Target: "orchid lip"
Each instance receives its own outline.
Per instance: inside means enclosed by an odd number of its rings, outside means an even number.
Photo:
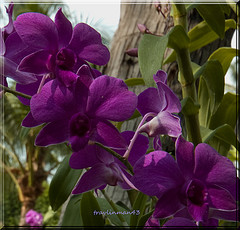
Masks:
[[[76,62],[76,57],[75,53],[72,50],[64,48],[62,49],[57,53],[56,58],[56,63],[58,66],[60,68],[64,70],[71,70],[75,64]]]
[[[206,203],[208,194],[204,185],[201,181],[193,179],[189,184],[186,191],[187,197],[187,199],[191,201],[192,203],[196,205],[201,206],[205,203]]]
[[[88,117],[85,115],[81,113],[78,113],[73,115],[70,121],[70,132],[71,136],[77,136],[82,137],[86,135],[89,131],[91,127],[90,121]]]

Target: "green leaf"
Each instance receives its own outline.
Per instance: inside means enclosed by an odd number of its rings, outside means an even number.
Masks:
[[[98,197],[96,198],[101,209],[101,211],[106,212],[108,211],[109,215],[106,215],[110,220],[112,224],[114,224],[116,226],[122,226],[122,222],[121,222],[116,214],[110,214],[114,211],[113,210],[110,204],[103,198],[100,198]],[[124,208],[116,204],[115,204],[120,213],[128,224],[130,223],[130,212]]]
[[[215,114],[212,116],[209,127],[211,128],[209,129],[215,129],[219,126],[226,124],[230,125],[233,129],[235,128],[238,115],[237,104],[238,102],[239,104],[239,95],[237,95],[229,92],[224,95],[220,105],[217,110]]]
[[[143,79],[144,78],[128,78],[130,79],[126,79],[125,82],[126,83],[128,87],[132,87],[138,85],[145,85],[145,83]]]
[[[235,133],[232,127],[226,124],[225,124],[221,126],[220,126],[213,130],[206,128],[201,126],[201,133],[203,142],[210,144],[213,148],[214,148],[222,155],[227,156],[227,154],[229,150],[231,145],[232,145],[236,148],[238,148],[238,144],[237,142]]]
[[[147,87],[156,87],[156,85],[153,79],[153,75],[156,74],[157,71],[162,68],[162,64],[164,56],[168,41],[168,37],[166,36],[161,36],[163,37],[156,36],[149,34],[144,34],[141,39],[140,42],[138,52],[138,56],[141,74]]]
[[[233,57],[238,56],[240,51],[233,48],[227,47],[221,47],[212,53],[208,60],[216,60],[220,62],[222,66],[224,75],[224,77],[232,61]]]
[[[67,205],[66,209],[64,213],[62,224],[62,226],[83,226],[83,222],[82,222],[80,206],[81,201],[82,197],[82,194],[78,194],[80,195],[72,195]]]
[[[174,49],[176,51],[183,49],[188,48],[190,41],[190,40],[183,27],[179,25],[177,25],[173,27],[173,29],[166,35],[169,37],[168,40],[168,47]],[[179,42],[180,41],[182,42]]]
[[[146,204],[146,202],[148,198],[148,196],[140,192],[139,193],[133,205],[133,210],[137,211],[137,210],[139,211],[139,215],[131,215],[130,220],[130,226],[137,226],[139,220],[142,216],[144,212]]]
[[[231,7],[227,4],[219,4],[220,8],[221,8],[222,12],[228,16],[230,15],[231,11]]]
[[[188,116],[198,114],[200,107],[200,105],[195,102],[194,101],[191,97],[185,97],[181,102],[182,110],[181,110],[183,114]]]
[[[141,227],[145,225],[145,224],[152,214],[153,214],[154,210],[142,216],[138,222],[138,226]]]
[[[92,192],[91,191],[83,194],[82,197],[80,209],[81,209],[81,215],[84,227],[85,226],[104,226],[104,220],[102,215],[100,213],[100,215],[96,212],[100,212],[101,210],[97,201]]]
[[[192,52],[201,48],[205,46],[219,38],[219,36],[212,30],[211,29],[206,22],[207,21],[204,21],[198,24],[188,32],[188,37],[190,38],[189,51]],[[226,31],[231,28],[236,29],[236,24],[235,20],[231,19],[227,19],[229,20],[225,20],[225,31]],[[168,64],[166,63],[172,62],[176,60],[176,54],[174,50],[169,56],[165,59],[163,64]]]
[[[50,184],[49,192],[49,196],[50,204],[53,210],[56,211],[67,199],[72,191],[82,172],[82,170],[78,170],[72,169],[69,165],[69,161],[70,155],[67,155],[60,165],[55,174]]]
[[[202,76],[206,83],[206,85],[210,99],[210,110],[211,114],[215,113],[223,97],[224,93],[224,76],[221,64],[217,61],[215,60],[211,60],[206,63],[200,68],[204,69],[198,71],[202,71]],[[207,101],[203,101],[199,104],[202,106]],[[201,85],[198,86],[201,87]]]
[[[198,4],[196,7],[199,13],[202,17],[207,23],[212,30],[222,39],[224,38],[225,18],[224,12],[223,12],[221,7],[217,4]]]

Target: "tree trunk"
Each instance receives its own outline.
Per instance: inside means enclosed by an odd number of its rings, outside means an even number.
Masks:
[[[137,57],[131,57],[124,52],[131,48],[137,48],[141,37],[141,34],[136,24],[143,24],[148,28],[151,33],[159,35],[167,33],[173,26],[173,19],[170,15],[171,5],[164,4],[160,5],[162,13],[158,11],[154,3],[148,4],[123,4],[121,6],[120,22],[117,30],[114,35],[111,45],[110,53],[111,57],[109,63],[102,70],[103,74],[120,78],[124,80],[130,78],[142,77],[141,76]],[[192,61],[200,65],[202,65],[213,51],[222,46],[230,46],[233,33],[233,30],[228,30],[224,39],[222,40],[219,39],[204,47],[192,53],[191,56]],[[178,71],[177,62],[162,66],[163,68],[168,74],[168,84],[181,100],[181,86],[177,79]],[[196,10],[192,10],[189,15],[189,29],[193,28],[198,23],[202,20]],[[121,130],[136,130],[140,120],[136,119],[129,122],[124,122]],[[162,143],[167,149],[163,149],[169,151],[174,151],[174,144],[171,140],[167,138],[166,143]],[[117,201],[122,196],[115,192],[109,186],[109,191],[112,195],[113,200]],[[129,89],[138,94],[146,88],[137,86]],[[170,53],[170,49],[166,49],[165,57]],[[236,17],[232,12],[230,17]]]

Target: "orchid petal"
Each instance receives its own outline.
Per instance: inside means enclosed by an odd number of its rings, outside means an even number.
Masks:
[[[22,122],[22,126],[27,127],[33,127],[38,126],[42,124],[42,122],[39,122],[34,119],[32,115],[31,110],[26,116]]]
[[[222,156],[214,149],[210,146],[204,143],[198,144],[195,150],[195,177],[203,181],[205,181],[206,185],[210,184],[208,185],[214,184],[223,188],[227,190],[231,193],[233,197],[236,197],[236,184],[237,180],[236,175],[236,170],[233,164],[230,160],[225,157]]]
[[[148,122],[142,126],[141,127],[139,130],[141,132],[145,132],[151,137],[153,137],[157,135],[168,135],[172,137],[178,137],[182,133],[180,121],[179,117],[170,113],[167,111],[163,111],[158,114],[158,115]]]
[[[55,24],[58,31],[59,43],[59,49],[63,47],[66,47],[69,43],[72,36],[73,29],[72,26],[71,22],[68,20],[62,12],[62,11],[61,7],[56,14],[55,19]]]
[[[35,76],[33,74],[27,73],[20,71],[17,70],[17,64],[12,61],[9,59],[2,56],[0,56],[0,72],[6,77],[8,77],[14,80],[18,83],[23,84],[28,84],[36,81],[37,80]]]
[[[52,50],[56,50],[58,47],[58,32],[55,23],[47,16],[43,14],[39,13],[25,13],[20,15],[19,15],[14,23],[15,28],[20,37],[23,41],[26,44],[35,48],[41,49]]]
[[[89,88],[90,92],[87,108],[87,112],[90,117],[93,116],[114,121],[122,121],[129,118],[132,115],[136,108],[137,102],[137,96],[133,92],[129,91],[125,83],[121,80],[113,77],[105,76],[100,76],[93,81]]]
[[[161,197],[167,192],[172,189],[178,190],[178,186],[182,184],[184,180],[178,167],[175,161],[172,156],[170,156],[167,152],[161,151],[154,151],[142,157],[138,160],[134,166],[134,175],[132,179],[133,184],[141,191],[146,194],[150,196],[154,196]]]
[[[143,116],[148,113],[151,112],[158,114],[161,111],[166,107],[166,100],[161,96],[156,88],[148,88],[138,95],[138,103],[137,108],[142,115]]]
[[[77,54],[80,59],[83,59],[97,65],[105,65],[109,61],[110,55],[109,51],[108,51],[107,47],[102,44],[101,36],[98,32],[88,25],[84,23],[78,23],[74,28],[72,38],[68,47],[68,48],[73,50]]]
[[[176,157],[177,163],[185,178],[190,178],[193,176],[193,172],[195,163],[194,154],[194,145],[190,142],[187,141],[181,136],[180,135],[176,142]]]
[[[35,143],[38,146],[47,146],[55,144],[63,143],[63,142],[67,141],[69,135],[68,130],[68,121],[62,120],[60,120],[56,122],[52,122],[43,127],[36,138]]]
[[[236,202],[230,193],[226,190],[217,186],[213,186],[215,187],[208,188],[208,192],[210,201],[210,207],[213,208],[221,210],[236,210],[237,208],[237,204]]]
[[[162,226],[165,227],[181,227],[179,226],[186,227],[196,227],[198,226],[194,223],[195,222],[186,218],[179,217],[175,217],[175,218],[169,220]]]
[[[209,207],[207,203],[205,203],[202,205],[201,206],[193,204],[193,203],[188,200],[188,210],[190,214],[196,222],[197,221],[206,221],[208,218],[208,213]]]
[[[179,191],[177,189],[173,189],[168,191],[158,200],[153,215],[154,218],[166,218],[173,215],[175,213],[180,209],[181,209],[183,205],[180,202],[180,200],[178,196]]]
[[[210,207],[209,213],[209,217],[216,219],[220,219],[232,221],[239,221],[239,210],[229,211],[223,210],[211,209]]]
[[[159,82],[163,82],[161,83],[167,84],[167,73],[166,72],[162,70],[158,70],[156,74],[153,75],[154,80],[156,83],[157,84]]]
[[[19,65],[18,68],[18,70],[26,72],[28,72],[36,74],[44,74],[49,73],[49,69],[47,68],[47,64],[49,59],[51,56],[48,51],[44,50],[40,50],[30,54],[23,59],[22,60]]]
[[[100,163],[100,161],[97,156],[97,151],[102,152],[103,150],[97,146],[93,145],[87,145],[86,147],[77,152],[74,152],[71,156],[69,162],[70,167],[74,169],[81,169],[91,167],[95,164],[98,163]]]

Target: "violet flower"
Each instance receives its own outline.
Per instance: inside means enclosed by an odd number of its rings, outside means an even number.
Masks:
[[[142,115],[143,116],[148,115],[148,121],[150,116],[153,118],[145,124],[140,127],[139,132],[146,132],[150,137],[154,137],[158,135],[168,135],[172,137],[178,137],[181,133],[181,128],[180,121],[179,117],[171,113],[179,113],[181,109],[181,105],[179,100],[173,92],[167,85],[167,75],[164,71],[160,70],[153,76],[158,88],[149,88],[142,92],[138,97],[138,104],[137,108]]]
[[[197,144],[194,155],[194,147],[192,143],[186,141],[180,136],[176,142],[176,163],[172,156],[166,152],[162,151],[155,151],[148,154],[143,157],[135,164],[134,171],[133,184],[142,192],[150,196],[157,196],[159,200],[156,205],[153,217],[158,218],[164,218],[172,216],[178,213],[178,217],[182,217],[191,218],[195,221],[206,222],[211,218],[233,220],[234,211],[236,219],[236,170],[232,162],[219,154],[211,147],[205,143]],[[182,212],[181,216],[179,212]]]
[[[14,26],[13,25],[12,16],[13,8],[13,4],[9,4],[9,7],[5,9],[8,15],[9,21],[9,22],[6,26],[0,29],[0,76],[1,78],[0,83],[5,86],[8,87],[8,83],[7,82],[6,77],[8,77],[14,80],[18,83],[23,84],[28,84],[33,82],[37,80],[35,76],[33,74],[24,72],[17,70],[18,65],[19,63],[17,59],[13,56],[17,56],[23,58],[26,53],[25,47],[21,41],[17,41],[17,39],[15,43],[12,43],[13,37],[17,37]],[[23,54],[23,50],[25,50],[24,52]]]
[[[137,96],[133,93],[129,91],[125,83],[119,79],[107,76],[101,76],[95,79],[90,83],[85,79],[87,81],[81,81],[82,75],[80,75],[75,84],[67,88],[64,84],[56,80],[50,81],[44,85],[40,93],[34,95],[31,100],[30,105],[31,111],[23,121],[22,125],[28,127],[33,127],[43,123],[47,123],[37,136],[35,144],[39,146],[46,146],[63,142],[69,141],[74,152],[86,146],[89,140],[97,141],[107,146],[111,147],[117,142],[120,135],[118,131],[108,120],[115,121],[122,121],[130,117],[136,108],[137,102]]]
[[[25,218],[26,223],[30,225],[31,226],[41,226],[43,221],[43,217],[42,214],[35,211],[31,209],[32,210],[30,210],[26,213]]]
[[[22,39],[23,43],[37,50],[24,58],[19,65],[19,70],[45,76],[45,77],[56,78],[56,77],[64,83],[68,88],[76,79],[76,75],[74,74],[82,64],[87,64],[86,61],[90,62],[97,65],[103,65],[108,62],[110,55],[107,47],[103,45],[100,34],[91,27],[84,23],[78,23],[73,30],[70,22],[64,15],[61,9],[59,9],[55,17],[55,23],[48,16],[38,13],[25,13],[17,17],[16,21],[14,23],[15,28],[20,38]]]
[[[113,186],[119,185],[125,189],[129,189],[133,186],[128,179],[132,176],[126,172],[126,166],[116,158],[111,155],[110,153],[96,145],[88,145],[83,149],[77,152],[73,153],[70,159],[69,163],[71,168],[76,169],[82,169],[92,167],[88,171],[83,174],[73,191],[73,194],[77,194],[85,192],[90,190],[97,189],[103,189],[107,184]],[[142,135],[139,135],[131,151],[131,155],[128,159],[131,165],[134,165],[137,160],[147,152],[148,146],[148,138]],[[118,139],[118,147],[115,151],[122,156],[127,148],[130,141],[134,134],[134,132],[130,131],[126,131],[120,134],[122,139]]]

